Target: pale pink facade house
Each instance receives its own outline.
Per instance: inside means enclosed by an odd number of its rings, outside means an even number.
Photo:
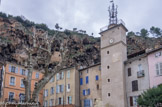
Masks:
[[[162,84],[162,46],[161,48],[153,50],[149,52],[148,53],[148,60],[149,74],[150,84],[150,88],[155,87],[161,84]]]

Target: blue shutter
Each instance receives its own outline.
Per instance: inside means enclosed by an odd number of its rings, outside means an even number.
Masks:
[[[80,85],[83,85],[83,78],[80,78]]]
[[[97,74],[96,76],[96,80],[99,80],[99,78]]]
[[[83,90],[83,94],[85,97],[85,90]]]
[[[86,76],[86,83],[87,85],[89,81],[88,80],[88,76]]]
[[[11,65],[9,65],[9,72],[11,72]]]
[[[88,95],[90,95],[90,89],[88,89]]]
[[[16,73],[18,73],[18,67],[16,67]]]

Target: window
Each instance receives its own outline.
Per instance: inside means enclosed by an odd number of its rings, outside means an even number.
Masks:
[[[107,51],[107,54],[109,54],[109,51]]]
[[[47,97],[48,95],[48,89],[45,89],[44,92],[44,97]]]
[[[138,71],[142,71],[142,64],[139,64],[138,67]]]
[[[37,82],[35,82],[35,86],[37,86]]]
[[[90,83],[89,82],[89,79],[87,75],[86,77],[86,84]]]
[[[99,76],[97,74],[96,76],[96,81],[100,80],[99,79]]]
[[[107,66],[107,70],[108,69],[111,67]]]
[[[62,105],[63,103],[63,97],[59,97],[58,100],[58,105]]]
[[[99,71],[101,71],[101,66],[99,66]]]
[[[157,52],[156,54],[155,52],[155,57],[157,57],[161,56],[161,52]]]
[[[44,107],[48,107],[48,101],[46,99],[44,102]]]
[[[70,70],[68,70],[67,73],[67,78],[70,78]]]
[[[67,87],[67,92],[70,92],[70,84],[68,84]]]
[[[20,74],[22,75],[26,75],[25,70],[26,69],[21,69],[20,67]]]
[[[130,96],[130,106],[137,106],[138,105],[137,102],[138,96],[132,96],[134,97]]]
[[[50,99],[50,106],[53,106],[54,102],[54,99]]]
[[[25,94],[24,93],[20,93],[19,96],[19,101],[21,102],[25,102]]]
[[[9,97],[9,102],[12,102],[14,99],[14,92],[9,92],[9,96],[8,99]]]
[[[110,97],[110,93],[108,93],[108,97]]]
[[[50,80],[50,82],[54,82],[54,78],[53,76]]]
[[[83,95],[86,96],[86,95],[90,95],[90,89],[86,89],[84,90],[83,91]]]
[[[83,85],[83,78],[80,78],[80,85]]]
[[[39,79],[39,72],[36,73],[36,78]]]
[[[86,72],[88,73],[89,71],[87,68]]]
[[[92,100],[88,99],[85,99],[84,102],[84,107],[91,107],[92,105]]]
[[[99,90],[99,84],[97,84],[97,90]]]
[[[108,79],[108,82],[110,82],[110,79]]]
[[[138,81],[136,80],[134,81],[132,81],[132,91],[138,91]]]
[[[21,88],[24,88],[25,87],[23,81],[23,79],[21,79]]]
[[[80,77],[82,74],[82,72],[80,72]]]
[[[156,72],[157,76],[161,76],[162,74],[162,63],[157,63],[156,66]]]
[[[128,76],[131,76],[131,68],[128,68]]]
[[[14,66],[9,65],[9,72],[16,73],[18,73],[18,68]]]
[[[64,85],[60,85],[60,92],[63,92],[64,90]]]
[[[72,97],[70,96],[68,96],[67,100],[67,104],[72,104]]]
[[[51,87],[50,93],[51,95],[54,94],[54,87]]]
[[[10,77],[10,85],[13,85],[14,87],[15,83],[15,77]]]
[[[62,80],[64,77],[64,72],[60,72],[62,73],[57,73],[56,76],[56,80]]]
[[[64,91],[64,85],[56,85],[56,93],[59,93]]]

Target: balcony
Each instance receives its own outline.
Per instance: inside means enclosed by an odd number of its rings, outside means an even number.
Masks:
[[[144,70],[140,70],[142,71],[138,71],[137,74],[137,78],[145,77],[144,76]]]

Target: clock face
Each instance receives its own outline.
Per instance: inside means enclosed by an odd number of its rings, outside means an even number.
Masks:
[[[112,39],[110,39],[109,42],[112,43],[115,41]]]

